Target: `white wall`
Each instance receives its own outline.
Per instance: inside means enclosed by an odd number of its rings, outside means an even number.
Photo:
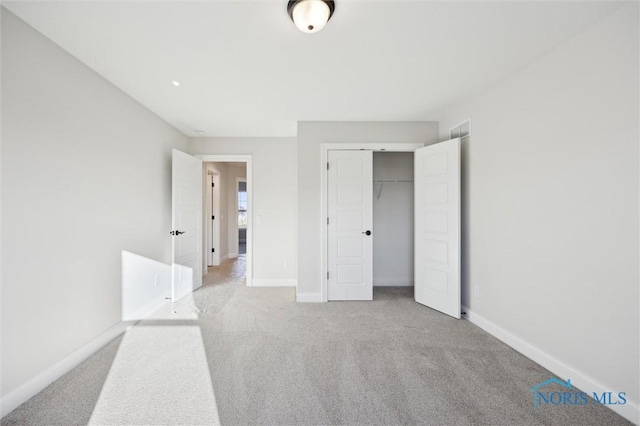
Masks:
[[[170,261],[170,172],[171,148],[186,149],[185,137],[135,101],[7,11],[2,10],[2,157],[3,209],[2,377],[3,414],[23,397],[27,397],[37,386],[25,390],[25,382],[42,376],[44,371],[121,321],[121,258],[123,250],[166,263]]]
[[[510,79],[482,95],[447,111],[440,122],[441,139],[448,139],[447,129],[470,116],[472,120],[472,137],[463,146],[463,303],[477,316],[554,360],[575,370],[566,374],[577,385],[590,387],[597,382],[609,391],[624,391],[636,405],[639,399],[639,154],[638,145],[639,57],[638,6],[635,2],[562,45]],[[480,297],[471,297],[474,286],[480,289]]]
[[[298,122],[298,285],[297,292],[298,300],[321,301],[321,231],[322,227],[321,206],[321,144],[326,143],[422,143],[429,144],[438,140],[438,122]]]
[[[253,171],[252,206],[253,269],[253,285],[295,285],[296,273],[297,205],[296,158],[297,147],[295,138],[193,138],[188,142],[191,154],[230,155],[235,154],[252,156]]]
[[[403,152],[373,152],[373,178],[402,180],[412,182],[384,183],[373,183],[373,286],[413,286],[414,228],[413,220],[414,216],[413,165],[413,153]]]

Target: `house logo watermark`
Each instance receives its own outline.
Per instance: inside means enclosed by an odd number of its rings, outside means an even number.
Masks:
[[[539,407],[542,405],[565,406],[571,405],[576,406],[595,404],[608,405],[624,405],[627,401],[625,392],[593,392],[589,393],[575,389],[568,378],[566,382],[556,378],[551,378],[534,386],[530,390],[534,393],[533,402],[533,407]]]

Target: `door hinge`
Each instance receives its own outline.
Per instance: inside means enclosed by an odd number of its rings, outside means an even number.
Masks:
[[[212,187],[215,187],[215,183],[213,181],[212,183]]]
[[[327,217],[327,225],[329,225],[329,217]]]
[[[327,280],[329,280],[329,273],[327,270]]]
[[[212,219],[213,220],[215,220],[215,216],[213,214]]]
[[[327,170],[329,170],[329,162],[327,162]]]
[[[212,253],[216,252],[215,251],[215,248],[212,248]]]

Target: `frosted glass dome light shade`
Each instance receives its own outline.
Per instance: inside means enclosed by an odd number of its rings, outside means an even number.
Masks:
[[[321,0],[290,0],[287,7],[288,13],[298,29],[306,33],[314,33],[320,31],[326,24],[331,17],[335,8],[335,1]]]

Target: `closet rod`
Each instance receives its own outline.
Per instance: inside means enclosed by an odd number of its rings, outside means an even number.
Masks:
[[[374,179],[373,182],[376,183],[410,183],[414,182],[413,180],[409,180],[383,179]]]

